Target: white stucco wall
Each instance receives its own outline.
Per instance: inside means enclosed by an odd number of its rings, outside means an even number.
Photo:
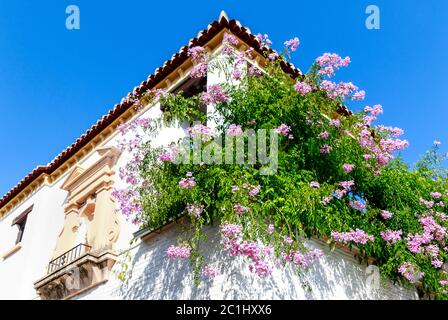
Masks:
[[[197,288],[194,284],[192,271],[188,261],[174,261],[166,258],[166,251],[169,246],[176,243],[178,232],[177,225],[151,239],[147,243],[143,242],[131,251],[132,260],[130,264],[132,272],[127,278],[126,282],[119,281],[116,274],[121,271],[121,264],[116,264],[114,268],[115,275],[106,283],[81,295],[75,299],[413,299],[417,298],[415,291],[397,286],[387,282],[376,289],[368,285],[368,277],[365,266],[359,264],[351,255],[339,250],[331,252],[326,245],[316,241],[308,241],[307,245],[311,248],[318,248],[326,252],[320,261],[305,271],[301,280],[292,266],[282,269],[276,269],[271,277],[261,278],[251,273],[248,269],[248,262],[240,257],[233,257],[222,251],[218,229],[214,227],[208,228],[206,232],[208,239],[203,251],[209,259],[207,262],[219,268],[222,274],[213,279],[203,280]],[[310,286],[310,290],[303,288],[306,281]]]

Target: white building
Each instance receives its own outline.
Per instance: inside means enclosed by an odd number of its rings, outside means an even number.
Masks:
[[[414,289],[404,288],[387,283],[379,285],[374,268],[358,263],[354,253],[342,248],[331,252],[321,240],[308,240],[309,246],[323,249],[326,255],[300,279],[291,269],[276,270],[271,278],[261,279],[239,266],[245,263],[237,258],[222,257],[221,275],[196,287],[188,263],[174,262],[165,258],[166,247],[176,242],[176,222],[152,232],[142,232],[116,212],[111,190],[120,183],[116,175],[117,169],[125,163],[127,156],[115,148],[119,135],[117,126],[139,116],[157,118],[162,112],[159,105],[148,106],[138,113],[125,101],[117,105],[74,143],[47,165],[37,167],[0,200],[0,299],[234,299],[418,299]],[[211,52],[219,52],[224,32],[232,33],[239,38],[238,50],[258,46],[254,36],[236,20],[229,20],[223,12],[218,20],[213,22],[135,89],[139,93],[156,88],[171,90],[201,89],[211,84],[222,81],[222,75],[209,71],[207,77],[198,82],[188,78],[192,63],[186,52],[190,46],[201,45]],[[165,145],[185,135],[183,127],[161,129],[156,144]],[[220,251],[212,249],[220,244],[219,236],[216,228],[209,228],[210,244],[208,248],[212,254]],[[263,66],[263,57],[256,49],[252,62]],[[127,266],[126,282],[119,280],[117,275]],[[284,65],[285,72],[298,73],[292,65]],[[130,244],[136,233],[138,239]],[[312,290],[304,288],[306,282]]]

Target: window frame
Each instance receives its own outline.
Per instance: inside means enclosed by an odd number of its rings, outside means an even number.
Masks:
[[[22,242],[24,233],[25,233],[26,224],[28,219],[28,215],[32,212],[34,205],[32,205],[24,211],[15,218],[12,222],[12,226],[17,225],[18,229],[19,229],[17,235],[16,241],[15,243],[16,245]]]

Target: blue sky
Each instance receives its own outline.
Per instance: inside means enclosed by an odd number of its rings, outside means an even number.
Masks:
[[[294,65],[306,71],[316,57],[325,52],[334,52],[352,57],[352,65],[339,73],[341,79],[352,81],[368,93],[364,104],[350,105],[354,109],[378,103],[382,104],[386,113],[378,119],[383,124],[403,127],[412,146],[402,154],[409,163],[415,162],[420,154],[430,147],[434,139],[442,140],[442,151],[448,143],[446,124],[448,109],[446,105],[448,58],[448,0],[421,1],[337,0],[275,2],[271,1],[225,0],[187,1],[145,1],[129,0],[124,2],[96,0],[46,1],[14,1],[0,0],[0,153],[0,195],[5,193],[37,165],[46,164],[76,139],[134,87],[142,81],[200,30],[217,17],[222,9],[256,33],[268,33],[276,48],[280,48],[283,41],[297,35],[302,43],[293,58]],[[79,5],[81,16],[81,29],[74,31],[65,29],[65,9],[70,4]],[[365,9],[370,4],[376,4],[381,10],[381,30],[368,30],[365,26]]]

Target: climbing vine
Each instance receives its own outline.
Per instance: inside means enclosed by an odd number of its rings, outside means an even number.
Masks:
[[[212,55],[200,47],[190,47],[189,54],[195,63],[191,77],[203,77],[211,70],[218,70],[227,76],[225,82],[209,86],[205,92],[189,98],[157,90],[131,99],[139,106],[159,102],[165,109],[159,120],[139,118],[120,128],[124,137],[120,147],[133,155],[128,164],[120,170],[120,177],[128,183],[128,188],[114,191],[122,212],[143,228],[155,229],[181,216],[189,220],[182,225],[177,244],[169,247],[166,253],[169,259],[190,260],[196,280],[218,275],[220,271],[201,249],[201,244],[207,240],[203,229],[212,224],[219,225],[223,252],[247,259],[249,270],[261,277],[268,277],[274,269],[291,263],[301,271],[320,258],[323,252],[306,248],[304,240],[312,236],[328,239],[329,246],[340,244],[357,247],[363,255],[374,258],[382,274],[396,281],[414,283],[424,292],[433,294],[440,299],[447,299],[448,274],[443,270],[448,251],[446,203],[448,196],[446,173],[442,165],[444,158],[438,154],[438,141],[413,169],[396,154],[410,144],[401,138],[403,129],[376,124],[377,119],[383,112],[381,105],[367,106],[360,112],[352,113],[346,107],[351,101],[362,101],[366,93],[351,82],[333,82],[335,73],[350,64],[350,58],[328,53],[317,58],[308,72],[294,79],[281,68],[300,43],[296,37],[286,42],[284,51],[280,54],[270,49],[270,39],[265,35],[256,36],[268,63],[262,69],[250,62],[255,54],[252,48],[241,53],[233,48],[240,41],[232,35],[225,34],[220,55]],[[198,142],[201,150],[214,145],[217,136],[240,138],[248,145],[251,138],[248,133],[273,130],[276,139],[268,141],[266,147],[277,160],[275,169],[266,175],[264,164],[253,160],[246,153],[239,163],[180,161],[196,157],[190,141]],[[190,124],[185,138],[163,147],[153,147],[154,138],[161,127],[186,122]],[[213,159],[225,159],[225,149],[214,148]],[[213,113],[203,114],[200,105],[212,107]],[[207,120],[217,122],[213,128],[207,126]]]

